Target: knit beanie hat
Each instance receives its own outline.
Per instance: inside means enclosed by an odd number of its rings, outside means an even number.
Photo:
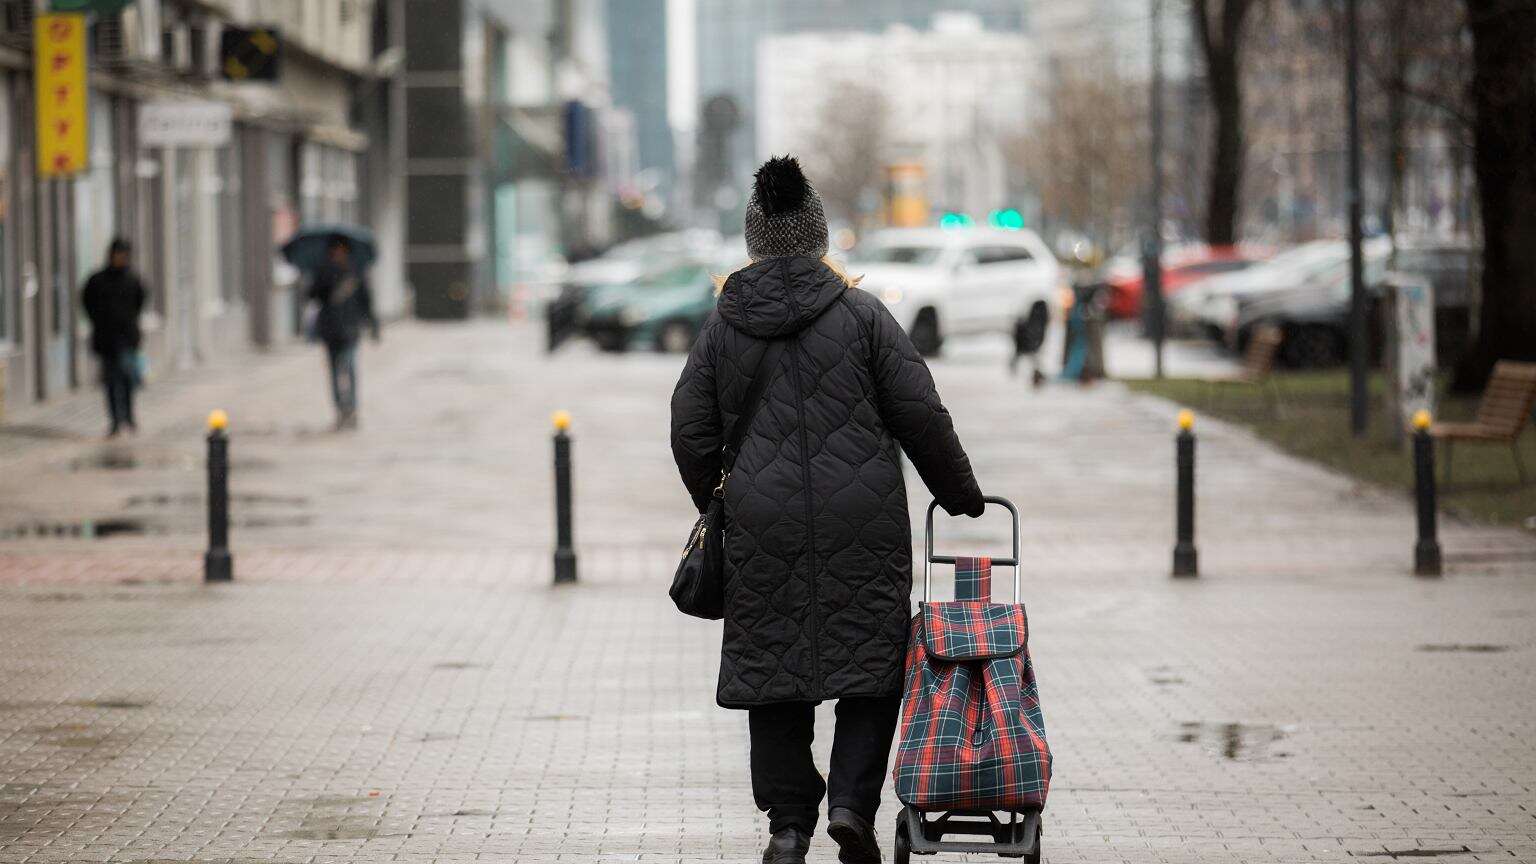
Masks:
[[[768,159],[756,172],[753,191],[745,212],[745,236],[748,254],[754,261],[772,257],[793,256],[823,257],[828,249],[828,229],[821,199],[804,175],[796,159],[787,155]]]

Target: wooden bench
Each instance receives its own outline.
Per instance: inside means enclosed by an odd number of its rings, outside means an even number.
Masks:
[[[1265,323],[1254,328],[1245,351],[1241,369],[1231,377],[1208,379],[1208,406],[1214,401],[1211,397],[1219,384],[1249,384],[1262,386],[1271,412],[1277,416],[1281,414],[1281,396],[1276,378],[1273,373],[1284,337],[1280,327]]]
[[[1526,473],[1518,447],[1518,441],[1536,406],[1536,363],[1508,361],[1498,361],[1481,398],[1476,419],[1466,423],[1434,423],[1429,430],[1433,437],[1444,442],[1444,484],[1450,486],[1452,471],[1452,444],[1459,441],[1509,445],[1521,484],[1526,483]]]

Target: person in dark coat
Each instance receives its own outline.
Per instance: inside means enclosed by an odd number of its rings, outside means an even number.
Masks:
[[[106,265],[89,277],[82,290],[81,303],[91,324],[91,347],[99,362],[110,421],[108,437],[116,436],[121,430],[137,431],[132,398],[140,376],[139,353],[142,338],[139,321],[147,299],[147,291],[131,266],[131,244],[123,238],[114,238],[109,246]]]
[[[701,512],[721,480],[721,446],[755,374],[772,376],[724,489],[726,572],[724,630],[717,703],[749,712],[753,798],[770,819],[766,864],[803,863],[823,795],[829,792],[828,830],[847,864],[881,860],[873,826],[899,710],[910,609],[912,541],[900,451],[904,451],[941,505],[951,514],[981,515],[984,504],[976,479],[924,360],[884,305],[825,259],[829,238],[820,200],[792,157],[771,159],[758,170],[744,221],[750,264],[730,275],[689,356],[671,400],[671,447],[684,484]],[[811,760],[814,706],[836,699],[836,729],[827,784]],[[785,345],[774,368],[756,369],[771,340]]]
[[[375,342],[380,340],[380,325],[373,311],[370,288],[365,278],[351,263],[351,243],[344,236],[338,235],[330,239],[327,248],[329,260],[314,274],[309,293],[310,299],[318,304],[315,325],[316,335],[325,346],[329,363],[333,399],[337,413],[337,431],[357,426],[358,381],[356,360],[358,344],[365,324],[369,329]]]

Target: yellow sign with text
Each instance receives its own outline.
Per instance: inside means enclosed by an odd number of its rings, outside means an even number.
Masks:
[[[67,176],[87,169],[88,156],[88,116],[86,26],[83,14],[39,14],[34,24],[34,63],[38,172],[41,177]]]

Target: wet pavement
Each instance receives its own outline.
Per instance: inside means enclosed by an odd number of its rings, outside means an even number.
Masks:
[[[747,780],[744,716],[712,706],[719,626],[678,617],[664,594],[690,515],[666,452],[666,402],[680,358],[602,355],[579,346],[545,358],[533,327],[484,321],[464,326],[400,325],[362,356],[362,430],[331,433],[319,352],[292,350],[159,382],[144,395],[141,437],[107,443],[93,438],[101,411],[91,397],[27,413],[0,429],[0,862],[753,861],[762,839]],[[1025,595],[1056,769],[1044,837],[1047,861],[1536,861],[1536,542],[1526,534],[1446,522],[1447,579],[1413,579],[1409,500],[1289,459],[1241,431],[1200,420],[1200,580],[1170,580],[1173,406],[1107,386],[1034,390],[1004,374],[1000,347],[981,340],[957,346],[934,369],[987,491],[1013,498],[1024,513]],[[200,584],[202,417],[214,406],[231,412],[235,584]],[[574,413],[580,583],[550,587],[549,412]],[[1006,547],[1006,525],[991,517],[941,524],[940,549],[982,552]],[[812,850],[818,864],[836,860],[823,837]],[[879,820],[888,850],[893,800]]]

